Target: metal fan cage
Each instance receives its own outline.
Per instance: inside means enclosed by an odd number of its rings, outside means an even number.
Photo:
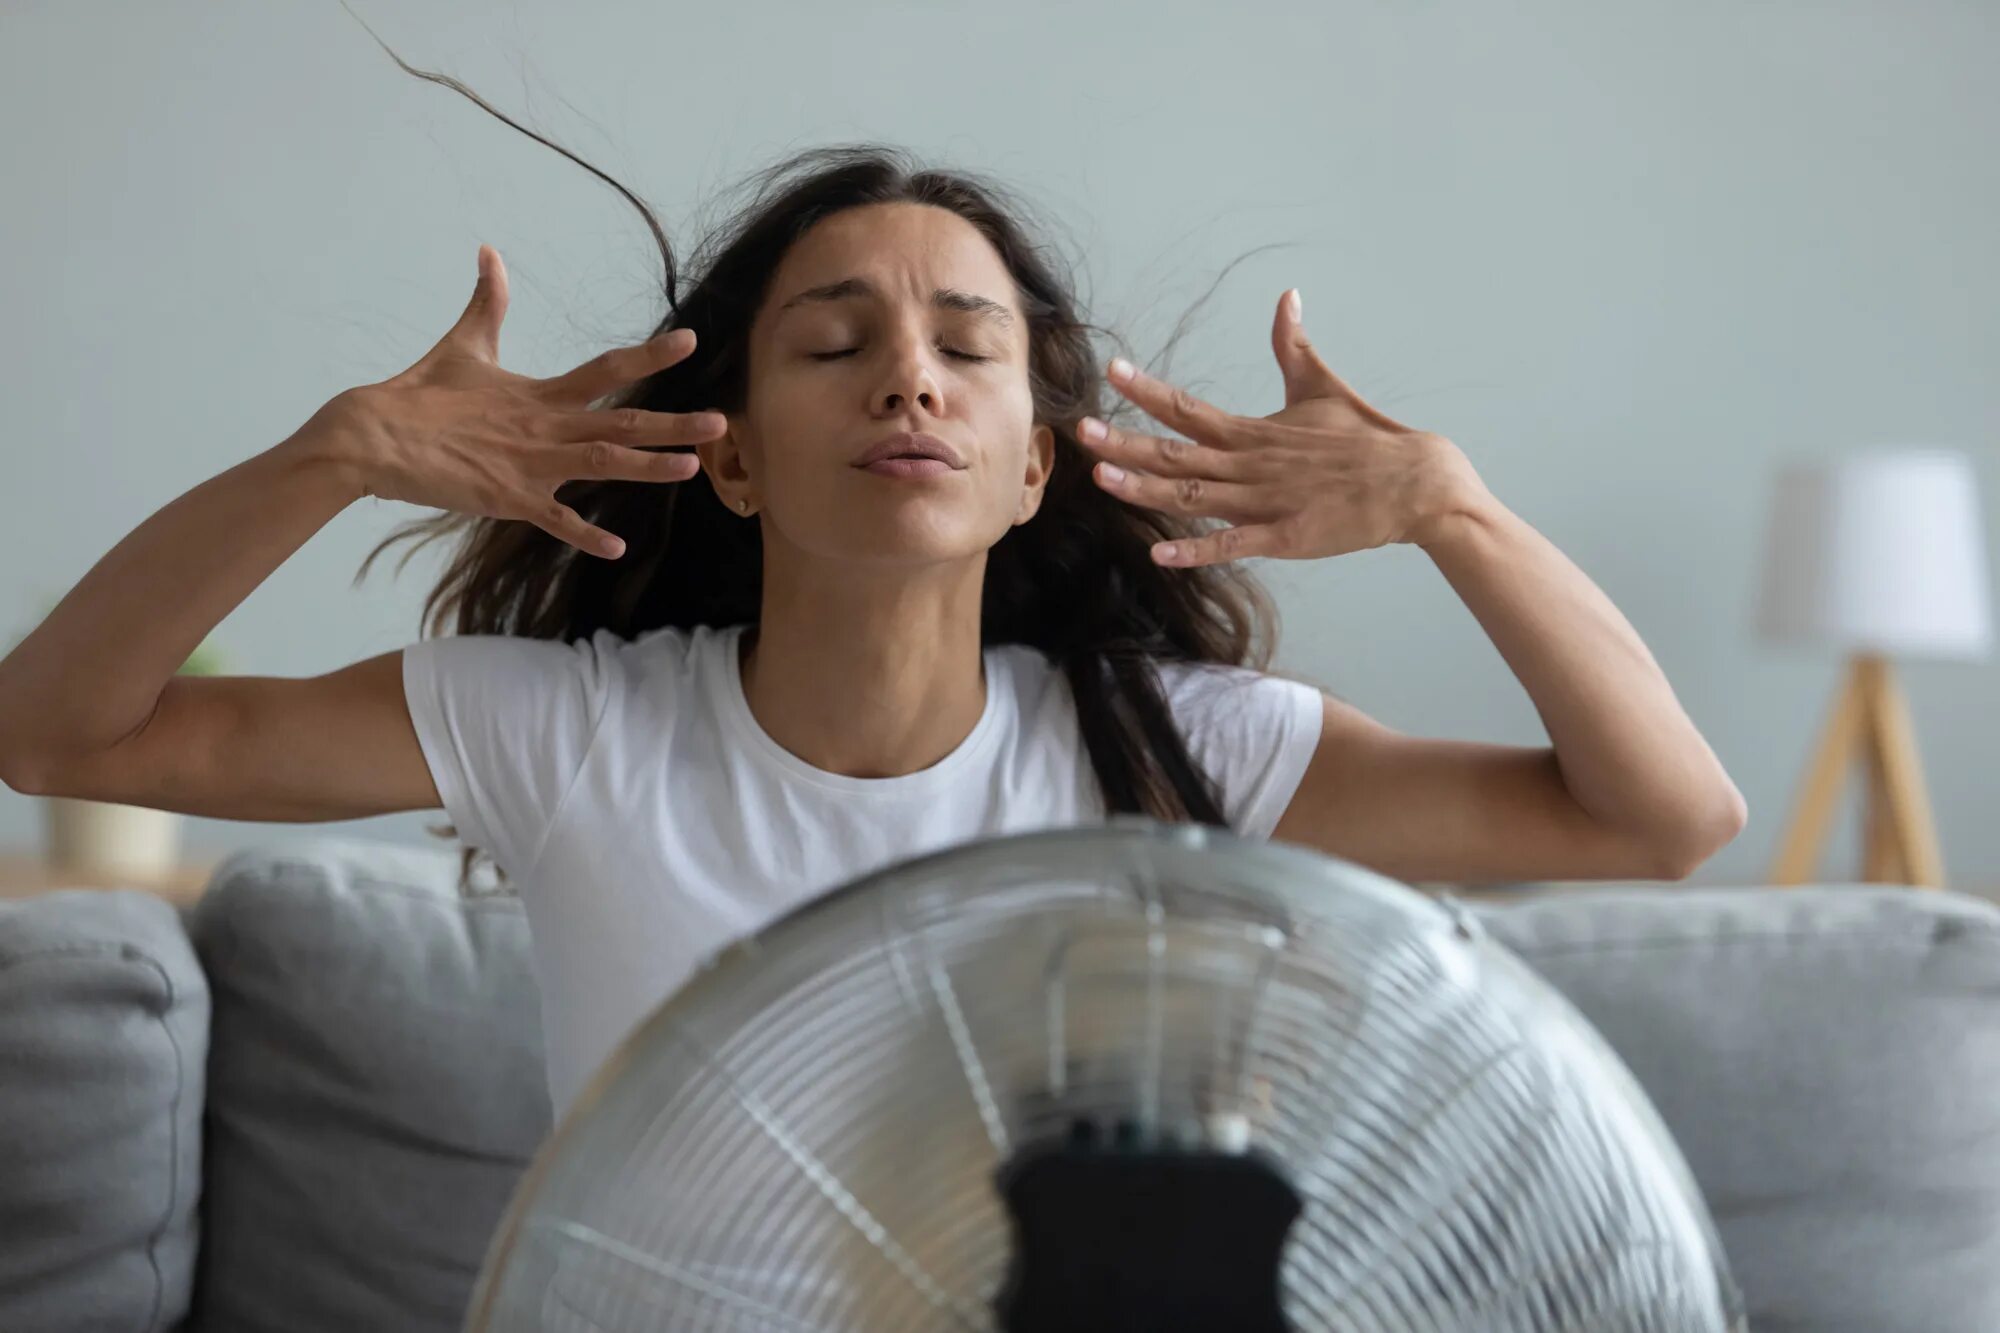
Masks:
[[[1484,933],[1472,915],[1349,862],[1209,828],[1122,817],[1097,826],[1007,835],[912,859],[831,891],[722,952],[630,1034],[539,1151],[491,1245],[466,1324],[477,1333],[756,1330],[991,1330],[1013,1240],[994,1176],[1012,1154],[1087,1120],[1160,1142],[1269,1155],[1304,1200],[1278,1266],[1283,1316],[1295,1331],[1739,1330],[1742,1306],[1692,1176],[1649,1102],[1606,1044],[1563,997]]]

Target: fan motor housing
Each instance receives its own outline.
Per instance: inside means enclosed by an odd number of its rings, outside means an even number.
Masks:
[[[1078,1119],[1065,1139],[1026,1145],[996,1171],[996,1183],[1010,1213],[1015,1243],[1006,1280],[994,1304],[1006,1333],[1221,1333],[1290,1333],[1279,1298],[1280,1259],[1287,1234],[1303,1202],[1275,1161],[1260,1150],[1222,1151],[1147,1135],[1133,1120],[1121,1120],[1108,1137],[1089,1119]]]

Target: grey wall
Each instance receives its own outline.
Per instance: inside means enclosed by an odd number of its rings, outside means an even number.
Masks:
[[[1767,864],[1838,673],[1835,659],[1755,641],[1750,598],[1769,478],[1780,458],[1902,439],[1970,449],[1998,533],[2000,217],[2000,10],[1971,3],[1381,3],[1083,6],[514,4],[413,7],[355,0],[356,10],[417,66],[444,69],[647,195],[679,238],[718,189],[790,148],[882,137],[1009,180],[1060,221],[1099,322],[1120,324],[1147,353],[1225,264],[1258,245],[1210,303],[1175,364],[1209,398],[1259,416],[1282,402],[1266,331],[1279,292],[1298,284],[1317,344],[1348,381],[1392,415],[1458,441],[1500,498],[1568,553],[1631,619],[1750,800],[1751,825],[1698,879],[1754,880]],[[646,333],[663,309],[650,240],[626,202],[586,173],[443,88],[403,75],[340,4],[9,4],[0,20],[0,390],[6,402],[6,467],[0,474],[0,638],[20,630],[123,535],[180,492],[284,437],[338,389],[400,370],[450,325],[470,293],[479,241],[501,248],[513,281],[502,359],[539,376]],[[1426,556],[1399,546],[1312,564],[1264,563],[1286,620],[1280,664],[1312,673],[1390,724],[1424,734],[1543,744],[1531,701]],[[415,508],[367,501],[331,523],[218,627],[240,673],[308,675],[412,640],[434,554],[349,585],[365,550]],[[2000,665],[1911,664],[1903,671],[1953,879],[2000,883],[1993,763],[2000,746]],[[341,826],[189,822],[197,849],[334,829],[418,840],[436,815],[412,814]],[[0,791],[0,843],[31,844],[39,832],[34,801]],[[1843,877],[1855,843],[1850,820],[1826,876]]]

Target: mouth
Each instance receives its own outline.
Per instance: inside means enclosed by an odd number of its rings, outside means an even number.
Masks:
[[[936,437],[921,432],[900,432],[876,441],[855,460],[853,466],[879,475],[896,476],[927,476],[965,469],[965,461],[952,447]]]
[[[910,478],[947,475],[958,470],[943,460],[931,457],[909,456],[899,456],[877,460],[859,469],[880,476]]]

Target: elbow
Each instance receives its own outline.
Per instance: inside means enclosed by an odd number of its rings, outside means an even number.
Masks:
[[[41,770],[42,766],[23,745],[16,744],[0,744],[0,784],[21,795],[44,795]]]
[[[37,796],[46,794],[44,784],[34,769],[19,762],[0,762],[0,785],[20,795]]]
[[[1713,816],[1694,826],[1692,830],[1666,846],[1660,869],[1660,877],[1669,880],[1684,880],[1738,836],[1747,824],[1748,812],[1746,800],[1733,783],[1729,782]]]
[[[67,786],[74,779],[73,766],[64,757],[41,748],[24,747],[0,753],[0,784],[20,795],[43,797],[83,796]]]

